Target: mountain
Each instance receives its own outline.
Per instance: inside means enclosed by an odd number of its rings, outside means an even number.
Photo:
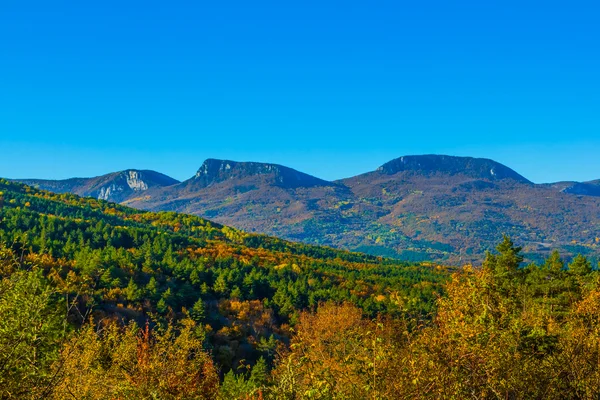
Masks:
[[[600,200],[591,196],[578,197],[545,185],[535,185],[509,168],[490,160],[441,156],[417,156],[401,158],[386,164],[375,171],[339,181],[350,189],[360,204],[369,203],[381,215],[369,229],[375,243],[354,241],[349,247],[373,253],[389,254],[390,249],[406,256],[410,250],[456,261],[478,261],[473,255],[489,249],[494,237],[501,233],[509,234],[523,244],[530,258],[536,259],[552,246],[560,248],[565,255],[598,253],[597,238],[600,228]]]
[[[221,183],[230,180],[245,181],[254,181],[254,178],[261,177],[261,182],[270,185],[289,189],[303,187],[326,186],[331,186],[332,184],[326,181],[281,165],[252,162],[238,162],[227,160],[207,159],[198,170],[196,174],[188,183],[202,188]]]
[[[580,253],[598,256],[600,252],[600,197],[594,194],[599,182],[587,182],[578,186],[573,183],[536,185],[508,167],[489,159],[440,155],[400,156],[373,171],[332,183],[280,165],[210,159],[205,161],[193,177],[183,182],[170,185],[149,187],[142,195],[137,191],[131,191],[120,199],[121,204],[154,211],[167,210],[197,215],[250,232],[258,232],[306,243],[329,246],[411,260],[438,260],[452,263],[479,262],[484,251],[492,249],[502,233],[510,235],[524,245],[525,255],[534,260],[544,257],[550,248],[558,248],[567,257]]]
[[[566,182],[559,182],[548,185],[562,192],[571,194],[587,196],[593,196],[600,197],[600,180],[593,180],[595,181],[583,182],[576,182],[572,181]]]
[[[351,195],[347,188],[338,184],[320,179],[284,166],[273,164],[209,159],[204,162],[193,177],[177,185],[150,190],[142,197],[134,197],[123,202],[129,206],[157,211],[166,210],[199,215],[252,232],[277,232],[289,238],[294,238],[284,234],[285,227],[292,223],[299,223],[308,218],[321,207],[318,203],[324,198],[344,198]],[[282,231],[271,229],[280,226]],[[334,245],[333,241],[325,244]]]
[[[439,174],[454,175],[463,175],[478,179],[498,180],[505,179],[511,179],[518,182],[525,183],[532,183],[511,169],[499,163],[492,160],[480,158],[447,156],[445,155],[421,155],[419,156],[407,156],[401,157],[386,163],[376,170],[392,176],[400,172],[411,171],[425,175]]]
[[[104,200],[116,202],[121,202],[132,196],[136,196],[152,188],[168,186],[179,183],[179,181],[157,172],[149,170],[141,170],[129,169],[92,178],[74,178],[62,180],[23,179],[18,181],[34,187],[58,193],[73,193],[81,196],[92,197]]]

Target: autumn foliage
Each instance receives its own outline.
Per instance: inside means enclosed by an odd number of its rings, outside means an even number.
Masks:
[[[123,327],[113,322],[97,326],[89,324],[63,346],[60,359],[55,368],[62,378],[53,393],[56,399],[70,398],[109,399],[145,398],[176,399],[214,399],[218,393],[219,379],[216,369],[210,357],[203,348],[203,337],[192,320],[184,320],[179,327],[169,327],[165,331],[156,330],[151,331],[147,324],[142,330],[133,323]]]
[[[520,267],[519,249],[506,237],[497,255],[489,255],[483,267],[478,269],[469,266],[454,275],[446,288],[446,295],[439,299],[437,313],[432,321],[409,331],[397,321],[377,321],[364,318],[359,310],[348,304],[338,306],[324,303],[315,314],[303,313],[289,352],[282,357],[275,372],[277,390],[286,393],[286,398],[357,399],[435,398],[450,399],[595,399],[600,393],[600,281],[596,272],[575,263],[568,269],[554,253],[543,266]],[[546,287],[553,278],[552,292]],[[574,263],[584,262],[580,257]]]
[[[487,254],[484,265],[451,270],[423,265],[412,265],[329,249],[300,245],[211,225],[207,220],[171,213],[149,213],[69,195],[55,195],[1,180],[4,202],[0,209],[0,399],[398,399],[597,399],[600,394],[600,275],[591,261],[579,255],[565,263],[556,251],[540,264],[525,264],[519,248],[506,236],[494,253]]]

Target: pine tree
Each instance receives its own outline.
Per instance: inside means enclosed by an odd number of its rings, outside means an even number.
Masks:
[[[238,286],[234,286],[233,290],[231,291],[230,298],[237,300],[242,300],[243,295],[239,287]]]
[[[218,294],[225,295],[227,292],[227,283],[225,279],[224,274],[220,274],[217,278],[214,285],[213,286],[213,290]]]
[[[194,321],[198,323],[199,323],[203,322],[206,315],[205,314],[205,308],[204,303],[202,299],[198,299],[193,306],[190,314]]]
[[[558,251],[554,250],[551,254],[546,260],[544,265],[546,270],[550,273],[552,277],[562,274],[561,273],[564,269],[564,263]]]
[[[135,282],[134,281],[132,276],[129,281],[127,288],[125,290],[126,297],[128,301],[133,302],[138,301],[141,296],[141,292],[139,288]]]
[[[269,373],[265,359],[261,356],[257,361],[253,368],[252,367],[250,378],[250,382],[257,388],[262,386],[266,384],[268,380]]]
[[[587,275],[592,272],[592,267],[590,261],[585,257],[580,254],[575,257],[569,265],[569,272],[575,275],[582,276]]]
[[[147,285],[146,286],[146,290],[150,298],[156,298],[158,291],[158,285],[156,279],[153,277],[151,277]]]
[[[162,297],[158,302],[156,307],[159,313],[163,314],[167,311],[168,307],[164,299]]]

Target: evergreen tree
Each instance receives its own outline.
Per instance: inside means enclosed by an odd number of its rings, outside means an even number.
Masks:
[[[158,294],[158,285],[156,280],[154,276],[152,276],[146,286],[146,290],[150,298],[156,298]]]
[[[134,281],[133,278],[130,278],[127,288],[125,290],[126,297],[128,301],[133,302],[138,301],[141,297],[141,291],[137,285]]]
[[[193,306],[190,314],[192,318],[195,322],[200,323],[204,321],[206,315],[204,314],[206,313],[204,303],[202,299],[198,299]]]
[[[584,276],[590,274],[592,270],[591,262],[585,257],[580,254],[579,253],[572,261],[569,265],[569,273],[579,276]]]
[[[503,235],[503,241],[496,247],[498,254],[487,253],[486,258],[483,264],[484,269],[491,271],[495,281],[498,290],[507,293],[514,289],[517,283],[523,278],[525,274],[524,270],[519,267],[525,258],[521,254],[522,248],[515,245],[508,235]]]
[[[257,361],[253,368],[252,367],[250,378],[250,382],[256,387],[260,387],[266,384],[268,380],[269,373],[267,365],[265,359],[261,356]]]
[[[554,250],[551,254],[546,260],[544,265],[545,269],[549,274],[548,276],[552,278],[560,276],[564,269],[564,263],[558,251]]]

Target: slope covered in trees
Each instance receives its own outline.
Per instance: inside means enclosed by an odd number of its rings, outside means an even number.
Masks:
[[[41,315],[62,315],[60,310],[68,308],[68,324],[62,327],[60,318],[48,318],[47,330],[57,337],[67,338],[71,329],[93,322],[100,325],[113,321],[123,324],[135,323],[141,327],[149,321],[151,330],[169,332],[167,326],[185,333],[180,323],[204,337],[202,343],[210,352],[220,374],[262,361],[267,367],[272,365],[277,346],[289,343],[290,327],[296,324],[301,311],[328,300],[351,302],[373,317],[378,313],[423,315],[430,311],[445,275],[442,270],[326,248],[296,244],[273,238],[248,234],[192,216],[173,213],[154,213],[140,211],[99,200],[37,190],[21,184],[0,180],[0,239],[3,261],[0,273],[8,288],[27,297],[33,292],[22,288],[32,284],[46,302],[31,304],[41,308],[31,311],[42,319],[31,322],[35,325],[46,321]],[[135,340],[134,327],[131,332],[114,332],[102,340],[122,341]],[[44,364],[35,367],[52,376],[48,366],[59,361],[56,353]],[[11,323],[6,330],[29,324],[29,314],[17,323]],[[91,341],[90,347],[112,345],[94,342],[84,335],[81,339]],[[36,342],[27,347],[35,353],[39,352]],[[43,332],[49,343],[57,343],[55,339]],[[12,339],[6,339],[6,346],[13,347]],[[18,309],[17,303],[11,303],[10,310]],[[70,352],[82,348],[74,345]],[[19,302],[32,302],[26,297]]]
[[[555,251],[543,264],[523,266],[519,248],[507,238],[498,246],[498,254],[488,254],[482,268],[475,269],[469,266],[454,274],[446,289],[446,294],[437,301],[438,311],[431,322],[411,328],[410,320],[381,317],[376,319],[366,318],[360,310],[351,305],[322,305],[315,314],[302,313],[290,350],[281,357],[273,375],[273,392],[284,398],[305,398],[309,392],[313,398],[434,399],[596,399],[600,393],[600,282],[598,273],[584,257],[578,256],[567,267]]]
[[[532,399],[596,399],[600,392],[600,275],[587,258],[578,255],[567,265],[555,251],[543,263],[524,265],[521,250],[507,237],[478,269],[468,266],[454,272],[425,265],[407,265],[380,258],[290,243],[272,238],[250,235],[183,214],[141,212],[101,201],[39,191],[19,184],[0,181],[0,342],[0,398],[175,399],[418,399],[425,398]]]

